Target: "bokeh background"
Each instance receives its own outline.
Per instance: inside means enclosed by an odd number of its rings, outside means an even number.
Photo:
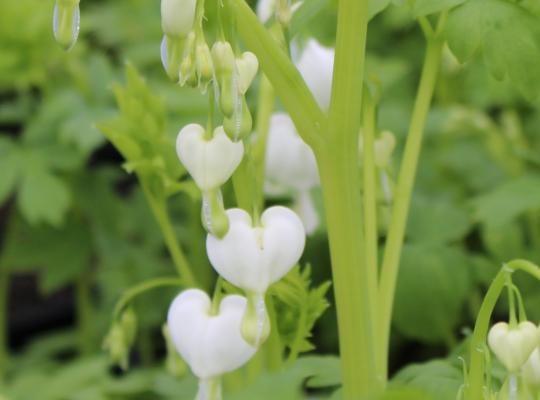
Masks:
[[[195,384],[187,371],[177,371],[179,379],[165,369],[167,350],[160,330],[175,289],[154,290],[133,303],[138,319],[137,339],[130,355],[130,371],[112,366],[102,344],[110,326],[114,305],[127,289],[147,279],[175,274],[158,228],[135,178],[122,168],[123,159],[97,127],[119,113],[113,90],[125,82],[126,62],[135,67],[146,80],[149,93],[164,105],[156,112],[171,139],[185,123],[205,120],[207,101],[198,92],[169,84],[162,69],[159,54],[161,35],[159,5],[156,0],[82,0],[81,37],[72,51],[65,53],[52,38],[52,0],[0,1],[0,400],[129,399],[188,399]],[[462,67],[447,49],[429,123],[407,234],[397,293],[392,344],[392,369],[403,382],[417,379],[427,360],[447,360],[440,364],[447,388],[436,399],[450,399],[460,385],[461,371],[457,356],[477,313],[482,294],[502,262],[515,257],[540,259],[540,100],[527,100],[508,82],[494,80],[483,65],[481,54]],[[384,91],[379,114],[379,128],[391,130],[399,140],[393,163],[396,170],[409,119],[424,51],[422,33],[407,11],[393,6],[370,22],[368,73],[380,81]],[[201,278],[211,288],[214,277],[206,259],[198,203],[184,193],[171,199],[170,206],[178,238]],[[312,36],[329,47],[334,43],[336,1],[327,1],[299,32],[300,41]],[[309,240],[304,262],[310,262],[314,286],[331,279],[324,224]],[[332,305],[314,327],[314,354],[336,355],[338,348],[334,310]],[[531,318],[540,319],[540,293],[535,282],[518,280]],[[302,384],[302,379],[271,375],[272,389]],[[262,388],[256,398],[274,398],[264,374],[250,384]],[[253,392],[239,390],[238,398],[248,398]],[[504,303],[497,312],[505,316]],[[410,363],[423,363],[400,370]],[[431,390],[442,390],[438,383]]]

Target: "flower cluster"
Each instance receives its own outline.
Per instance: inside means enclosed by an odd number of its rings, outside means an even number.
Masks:
[[[250,52],[241,53],[223,37],[214,43],[210,52],[202,31],[202,3],[194,0],[162,0],[161,5],[163,31],[165,35],[162,47],[163,64],[170,78],[181,85],[197,86],[204,93],[210,84],[210,108],[217,107],[223,116],[223,125],[213,128],[213,111],[206,128],[197,124],[190,124],[182,128],[177,136],[176,147],[177,156],[191,176],[202,194],[202,223],[208,233],[206,243],[207,255],[212,265],[221,278],[243,290],[245,295],[224,295],[218,289],[212,299],[201,289],[188,289],[179,294],[170,306],[167,323],[170,338],[176,349],[200,381],[199,398],[218,398],[220,390],[219,378],[223,374],[240,367],[250,359],[269,335],[271,328],[265,302],[265,296],[269,286],[281,279],[298,263],[305,247],[305,230],[301,219],[290,209],[279,206],[270,207],[259,215],[255,206],[252,214],[240,208],[225,209],[221,188],[232,176],[242,162],[252,128],[252,120],[245,96],[258,71],[258,59]]]

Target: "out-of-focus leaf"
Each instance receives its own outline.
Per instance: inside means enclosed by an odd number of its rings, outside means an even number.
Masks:
[[[38,270],[40,274],[40,287],[45,293],[53,291],[72,281],[82,273],[89,264],[92,245],[91,240],[87,226],[71,218],[62,228],[54,228],[46,225],[32,227],[21,220],[16,221],[6,240],[2,263],[12,270],[17,271]]]
[[[416,243],[446,243],[462,239],[472,227],[472,222],[467,212],[463,209],[457,208],[447,201],[439,201],[416,196],[413,199],[409,220],[407,227],[407,235],[410,240]]]
[[[540,90],[540,17],[534,15],[516,3],[504,0],[469,0],[452,11],[449,16],[447,24],[447,35],[449,46],[461,62],[469,60],[478,50],[482,49],[486,66],[496,78],[501,79],[507,77],[530,99],[537,97]]]
[[[460,320],[462,307],[466,299],[470,283],[469,264],[465,253],[457,249],[444,246],[406,245],[404,249],[400,268],[396,293],[395,310],[393,320],[396,328],[406,336],[431,343],[444,342],[453,336],[453,332]]]
[[[413,0],[413,4],[412,8],[413,14],[416,17],[424,16],[451,9],[452,8],[468,0]]]
[[[511,221],[528,210],[540,209],[540,176],[536,175],[526,175],[513,180],[508,181],[485,195],[480,196],[473,200],[472,204],[475,218],[481,223],[494,228],[499,228]]]
[[[401,370],[392,380],[392,385],[405,385],[409,387],[422,389],[427,393],[431,395],[428,399],[439,400],[455,400],[458,392],[463,383],[463,377],[461,369],[457,368],[445,360],[435,360],[422,364],[416,364],[408,366]]]

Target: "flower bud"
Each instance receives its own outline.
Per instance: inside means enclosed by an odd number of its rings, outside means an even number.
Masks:
[[[263,295],[251,293],[247,297],[248,300],[246,310],[242,319],[241,328],[241,334],[245,341],[254,347],[258,347],[266,341],[270,333],[270,320],[267,312]]]
[[[525,321],[520,323],[515,327],[510,327],[506,322],[500,322],[494,325],[490,330],[488,336],[488,344],[493,352],[508,371],[515,372],[521,368],[529,358],[531,354],[539,344],[539,333],[535,324]]]
[[[223,123],[223,128],[231,140],[236,141],[242,140],[246,138],[251,132],[252,128],[252,117],[248,106],[244,96],[242,96],[240,106],[235,107],[235,109],[231,117],[225,117]]]
[[[196,10],[196,0],[161,0],[161,17],[162,29],[165,34],[171,37],[180,38],[184,38],[189,34],[193,27]]]
[[[136,328],[137,324],[136,320],[136,316],[133,310],[130,308],[124,311],[118,320],[114,321],[110,330],[104,341],[104,346],[109,352],[109,356],[112,363],[119,365],[122,369],[126,370],[128,366],[130,349],[135,340],[136,334]]]
[[[179,74],[179,81],[182,86],[186,84],[191,87],[196,87],[197,85],[196,63],[195,42],[196,38],[195,33],[191,32],[188,36],[186,40],[184,49],[183,53],[183,57],[180,65]]]
[[[380,137],[375,142],[374,156],[376,167],[383,168],[387,167],[390,162],[392,155],[396,145],[396,141],[395,137],[393,133],[389,131],[383,131]]]
[[[241,94],[243,95],[247,92],[257,73],[259,65],[257,57],[253,53],[249,52],[244,52],[241,57],[236,59],[236,63],[238,75],[238,87]]]
[[[207,232],[221,239],[227,232],[229,228],[229,222],[224,208],[222,195],[220,190],[214,189],[209,191],[205,191],[203,194],[202,208],[201,213],[202,223]]]
[[[207,44],[204,40],[199,40],[197,44],[195,52],[196,54],[196,67],[199,87],[204,93],[209,83],[213,78],[214,74],[214,70],[212,58],[210,50]]]
[[[232,48],[229,42],[217,41],[213,46],[211,52],[216,75],[220,89],[220,99],[219,99],[221,111],[227,117],[229,117],[233,114],[238,97],[238,77],[235,76],[236,62]]]
[[[79,0],[57,0],[53,12],[53,31],[54,37],[58,44],[65,50],[70,50],[74,45],[78,37],[80,26],[80,17]]]
[[[183,57],[186,40],[183,38],[177,38],[166,35],[163,38],[161,45],[161,58],[162,64],[169,78],[175,83],[179,81],[180,69]]]

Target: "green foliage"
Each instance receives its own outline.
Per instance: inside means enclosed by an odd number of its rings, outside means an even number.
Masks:
[[[452,340],[454,330],[460,320],[463,305],[467,297],[470,284],[469,266],[466,254],[461,250],[447,246],[425,244],[427,245],[411,245],[404,247],[396,294],[394,322],[396,328],[406,336],[428,342],[436,342]]]
[[[277,328],[283,343],[287,347],[296,354],[309,351],[313,349],[314,345],[310,342],[311,332],[315,323],[328,307],[329,305],[325,295],[330,287],[330,282],[326,282],[314,288],[311,288],[311,267],[308,265],[302,269],[295,267],[284,279],[272,286],[271,293],[274,299],[274,305],[279,317]]]
[[[478,50],[482,50],[485,63],[491,73],[498,79],[507,78],[531,99],[537,97],[540,89],[540,17],[517,3],[505,0],[470,0],[451,12],[447,24],[447,35],[450,48],[462,63],[468,61]]]
[[[127,83],[125,87],[117,84],[113,87],[120,111],[120,115],[97,126],[114,145],[126,160],[124,166],[127,171],[136,173],[149,183],[151,192],[159,198],[175,193],[179,187],[177,179],[185,172],[178,161],[172,143],[172,139],[167,136],[165,124],[166,111],[163,101],[152,93],[142,77],[132,65],[128,64],[126,69],[127,77]]]

